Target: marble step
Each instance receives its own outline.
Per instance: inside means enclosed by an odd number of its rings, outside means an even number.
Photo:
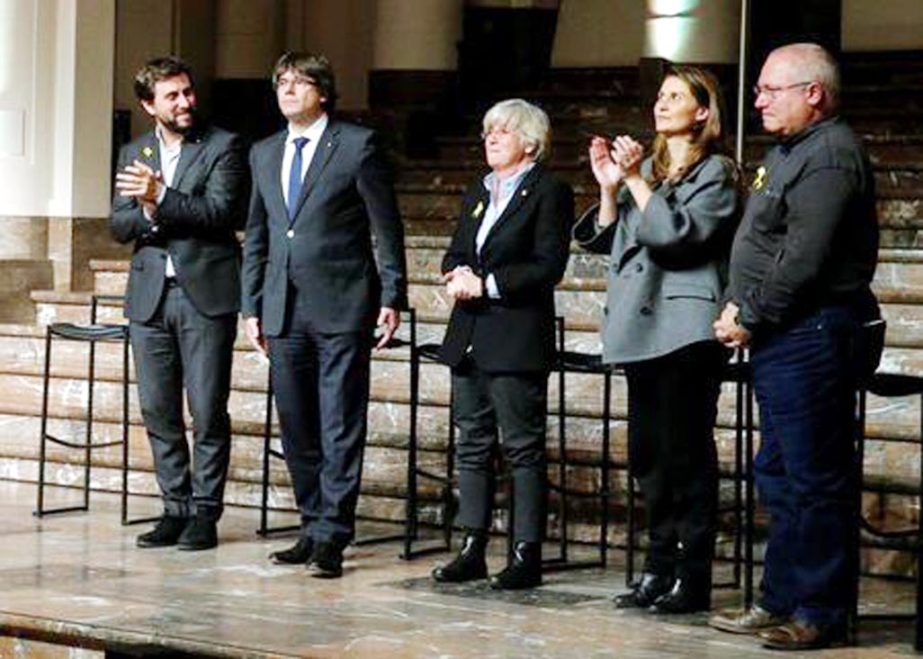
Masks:
[[[0,398],[0,413],[37,415],[41,407],[41,342],[39,337],[28,338],[20,335],[0,341],[0,352],[20,356],[5,360],[7,364],[0,376],[0,387],[9,394]],[[375,432],[398,436],[408,433],[409,370],[405,361],[378,358],[373,364],[370,428]],[[600,377],[595,375],[567,374],[565,404],[569,442],[574,451],[598,448],[602,407]],[[235,430],[243,423],[248,432],[258,436],[265,418],[265,369],[247,349],[236,354],[231,401]],[[421,367],[420,420],[421,445],[427,446],[427,438],[445,438],[448,425],[449,380],[447,370],[440,365],[424,363]],[[82,418],[87,394],[84,360],[77,354],[56,352],[66,360],[53,362],[50,407],[54,416]],[[917,438],[918,402],[913,400],[888,401],[869,396],[869,435],[874,437]],[[99,346],[97,382],[94,392],[97,417],[102,420],[117,421],[121,415],[120,356],[115,346]],[[890,348],[884,356],[883,371],[920,373],[920,351]],[[720,402],[719,425],[729,429],[735,423],[734,388],[727,383]],[[617,375],[613,380],[612,423],[616,425],[626,417],[624,379]],[[549,379],[549,412],[558,410],[558,376]],[[139,423],[134,387],[130,389],[131,420]],[[553,433],[556,419],[549,420],[549,432]]]
[[[466,184],[442,184],[436,185],[425,184],[421,185],[402,184],[397,186],[399,207],[405,222],[424,221],[443,221],[454,224],[457,219],[463,194],[466,189]],[[923,218],[922,194],[918,194],[909,189],[896,189],[889,190],[879,190],[878,199],[879,224],[888,225],[894,221]],[[578,215],[594,204],[598,202],[598,190],[593,186],[578,186],[575,190],[575,207]]]
[[[566,337],[566,348],[588,352],[599,353],[598,342],[595,338],[606,297],[604,280],[586,278],[563,283],[555,293],[557,313],[564,318],[568,332],[578,332],[574,338]],[[883,279],[876,279],[874,288],[882,305],[882,313],[889,324],[885,341],[889,346],[910,348],[923,347],[923,292],[917,287],[892,284],[887,278],[888,268],[883,268]],[[51,291],[37,291],[32,293],[37,309],[37,317],[40,323],[62,322],[89,323],[88,294],[63,294]],[[408,293],[410,305],[415,308],[422,320],[446,321],[453,303],[435,274],[412,277]],[[123,322],[120,307],[104,305],[99,307],[98,318],[101,322]],[[443,333],[438,330],[417,339],[421,343],[440,338]],[[907,279],[916,272],[914,266],[908,265],[897,272]],[[241,347],[247,345],[241,328],[237,338],[237,345]],[[407,327],[400,334],[406,337]]]

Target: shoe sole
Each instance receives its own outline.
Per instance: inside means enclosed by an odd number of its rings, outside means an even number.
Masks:
[[[333,579],[342,577],[342,570],[328,570],[316,567],[309,567],[308,569],[310,577],[322,579]]]
[[[306,558],[302,560],[288,560],[279,558],[271,554],[269,557],[270,562],[276,565],[307,565],[308,559]]]
[[[787,620],[782,620],[764,626],[745,628],[730,623],[726,623],[709,621],[708,624],[711,628],[728,633],[740,635],[755,635],[763,631],[771,629],[787,622]]]
[[[177,541],[171,542],[152,542],[136,541],[136,548],[159,548],[172,547],[177,545],[179,543]]]
[[[208,544],[196,545],[177,543],[176,546],[178,550],[183,551],[201,551],[216,548],[218,543],[217,542]]]

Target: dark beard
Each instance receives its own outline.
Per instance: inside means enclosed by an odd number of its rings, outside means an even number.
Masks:
[[[191,120],[188,126],[179,126],[176,122],[171,120],[162,122],[163,126],[169,131],[183,136],[187,135],[193,131],[197,124],[198,116],[194,109],[190,109],[187,113],[191,116]]]

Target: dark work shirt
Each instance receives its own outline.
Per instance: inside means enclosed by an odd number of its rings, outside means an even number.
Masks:
[[[846,124],[837,117],[816,123],[773,148],[757,173],[740,227],[735,237],[731,255],[727,298],[740,306],[739,322],[753,333],[778,330],[827,306],[850,303],[853,299],[868,296],[877,261],[878,235],[873,174],[867,155],[859,141]]]

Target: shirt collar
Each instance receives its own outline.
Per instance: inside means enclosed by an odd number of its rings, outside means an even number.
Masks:
[[[296,138],[303,137],[308,138],[310,143],[315,143],[319,142],[320,138],[329,123],[328,115],[324,113],[308,127],[301,131],[293,130],[293,126],[289,125],[286,140],[286,145],[292,143]]]
[[[790,136],[780,140],[780,146],[783,152],[787,153],[792,150],[795,146],[807,140],[820,131],[840,121],[840,117],[836,115],[811,124],[800,131]]]
[[[530,162],[514,175],[500,181],[500,196],[503,197],[507,196],[515,190],[526,176],[535,166],[536,162]],[[497,180],[497,176],[495,172],[491,171],[484,177],[483,182],[484,187],[490,192]]]
[[[182,135],[180,140],[171,146],[164,141],[161,126],[157,125],[155,128],[155,134],[160,150],[164,152],[172,152],[181,149],[184,139]]]

